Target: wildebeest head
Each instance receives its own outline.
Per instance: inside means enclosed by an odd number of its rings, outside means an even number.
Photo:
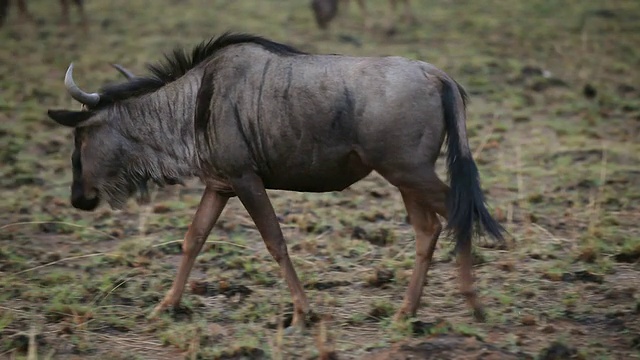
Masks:
[[[129,197],[139,190],[141,195],[138,200],[142,201],[147,199],[147,179],[140,175],[125,174],[126,170],[125,163],[134,149],[129,148],[130,144],[122,139],[122,135],[113,127],[114,120],[108,109],[96,109],[100,101],[100,95],[96,93],[87,93],[80,89],[75,83],[72,76],[73,64],[70,64],[65,77],[65,85],[70,95],[82,104],[82,110],[78,111],[60,110],[48,110],[48,116],[59,124],[74,128],[74,148],[71,158],[73,177],[71,189],[71,203],[73,207],[90,212],[98,207],[102,196],[114,208],[121,208]],[[132,80],[135,76],[124,68],[114,65],[128,80]]]

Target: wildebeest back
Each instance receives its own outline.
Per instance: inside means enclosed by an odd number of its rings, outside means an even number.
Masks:
[[[304,191],[339,190],[368,171],[360,166],[362,161],[373,164],[387,155],[396,153],[397,147],[391,144],[390,139],[414,145],[426,153],[436,153],[441,143],[442,122],[438,110],[440,106],[438,98],[432,95],[438,92],[439,80],[424,77],[428,64],[395,57],[379,58],[359,58],[339,56],[304,56],[281,57],[254,45],[240,48],[230,49],[216,59],[217,64],[210,67],[210,75],[203,76],[203,86],[212,86],[216,95],[208,99],[199,98],[198,102],[211,109],[211,116],[199,120],[209,123],[210,129],[204,133],[212,147],[211,151],[198,145],[200,154],[211,161],[212,167],[224,173],[234,173],[240,167],[253,167],[268,186],[276,188],[299,188],[298,182],[306,184]],[[358,153],[367,153],[367,159],[358,159]],[[407,154],[397,154],[399,161]],[[434,113],[426,112],[427,108],[434,109]]]

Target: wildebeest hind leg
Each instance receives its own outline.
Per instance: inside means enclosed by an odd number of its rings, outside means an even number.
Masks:
[[[485,312],[482,303],[479,299],[476,292],[472,273],[472,265],[471,242],[461,245],[458,249],[458,253],[457,257],[458,261],[461,293],[472,310],[475,318],[479,321],[484,321],[485,317]],[[446,200],[450,190],[449,186],[442,182],[434,172],[428,176],[429,180],[424,183],[428,184],[429,194],[429,206],[446,219],[448,219]]]
[[[447,197],[450,190],[449,186],[442,182],[434,171],[427,164],[411,166],[406,166],[399,167],[406,170],[400,170],[394,164],[383,169],[375,169],[391,183],[403,191],[421,192],[428,207],[446,219],[448,218],[447,207]],[[480,321],[484,320],[484,308],[476,293],[472,272],[472,264],[471,245],[469,242],[468,246],[463,245],[458,248],[458,257],[459,273],[461,292],[473,312],[475,318]],[[414,220],[415,215],[408,208],[409,219],[415,229],[414,221],[419,221],[419,218]],[[409,169],[415,169],[410,172]]]
[[[417,25],[418,22],[414,14],[410,4],[409,1],[411,0],[403,0],[404,6],[404,17],[406,22],[411,25]]]
[[[157,315],[165,309],[171,306],[175,307],[179,305],[188,278],[195,261],[195,259],[202,248],[214,225],[227,203],[229,198],[219,194],[212,189],[206,188],[192,222],[185,236],[183,244],[183,253],[177,274],[171,288],[167,293],[161,303],[156,306],[151,314],[152,317]]]
[[[81,21],[81,25],[84,29],[85,31],[88,30],[88,21],[84,8],[83,0],[73,0],[77,8],[78,13],[80,16]]]
[[[411,277],[405,294],[403,303],[397,312],[394,318],[395,322],[408,316],[414,316],[418,309],[425,281],[438,238],[442,228],[440,221],[437,217],[436,212],[429,207],[425,197],[424,193],[401,189],[401,192],[405,207],[411,219],[411,223],[416,236],[416,257]]]
[[[26,0],[17,0],[17,4],[20,17],[25,21],[33,21],[34,19],[31,13],[29,12],[27,7]]]
[[[62,13],[61,11],[61,16],[60,23],[65,26],[69,24],[69,0],[60,0],[61,7]]]
[[[472,263],[471,242],[467,242],[460,245],[458,249],[458,256],[457,254],[459,269],[459,273],[461,284],[461,292],[462,294],[473,311],[474,318],[478,321],[485,322],[486,316],[483,304],[479,299],[476,291],[474,287],[474,282],[472,272]]]
[[[230,180],[231,185],[240,200],[248,212],[255,224],[269,252],[279,265],[290,291],[294,307],[294,312],[291,326],[300,328],[304,327],[305,316],[309,310],[309,306],[308,301],[289,256],[285,240],[283,235],[274,210],[262,181],[259,176],[253,173],[249,173],[241,177]]]
[[[2,27],[5,21],[8,14],[9,6],[9,0],[0,0],[0,27]]]

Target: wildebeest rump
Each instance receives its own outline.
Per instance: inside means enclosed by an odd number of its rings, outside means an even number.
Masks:
[[[502,239],[502,227],[492,219],[485,206],[477,169],[470,152],[465,125],[465,92],[451,77],[431,64],[399,57],[359,57],[307,54],[285,45],[252,35],[227,33],[194,48],[190,56],[177,49],[162,64],[150,66],[151,76],[130,78],[126,83],[107,86],[97,93],[87,93],[77,87],[72,78],[72,64],[67,71],[64,84],[72,97],[83,104],[85,111],[49,110],[48,115],[60,124],[74,128],[76,145],[72,158],[73,170],[72,205],[80,209],[93,211],[103,199],[114,208],[121,208],[136,191],[144,192],[150,180],[160,185],[181,183],[184,178],[197,175],[207,186],[184,240],[182,260],[172,287],[153,313],[179,304],[188,277],[196,257],[230,197],[237,196],[253,219],[269,251],[279,265],[291,292],[294,305],[293,323],[300,325],[309,309],[308,301],[289,257],[284,238],[266,189],[315,192],[340,191],[375,171],[399,189],[416,235],[416,261],[403,303],[396,314],[396,319],[416,313],[427,271],[442,227],[437,214],[448,219],[447,229],[454,234],[459,260],[462,292],[479,320],[483,315],[482,306],[474,291],[471,269],[471,236],[483,229],[496,239]],[[434,166],[446,137],[448,146],[447,162],[451,188],[437,177]]]
[[[28,10],[26,0],[16,0],[19,14],[23,19],[29,20],[34,19],[32,15]],[[0,0],[0,27],[2,27],[7,18],[10,4],[10,0]],[[69,21],[69,0],[59,0],[62,8],[62,23],[66,25]],[[86,27],[86,16],[84,11],[83,0],[72,0],[75,4],[81,17],[82,23]]]

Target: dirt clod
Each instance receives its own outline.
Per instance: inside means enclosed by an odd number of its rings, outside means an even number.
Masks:
[[[620,252],[614,256],[615,261],[623,263],[635,263],[639,261],[640,261],[640,247],[637,247],[637,248],[624,251]]]
[[[291,326],[293,318],[293,304],[289,303],[286,308],[285,312],[280,316],[275,316],[265,324],[265,327],[269,329],[277,329],[280,324],[280,320],[282,323],[282,327],[286,329]],[[304,315],[304,325],[306,328],[310,328],[321,321],[321,315],[312,310]]]
[[[11,347],[16,349],[21,353],[26,353],[28,350],[30,340],[28,335],[24,334],[19,334],[10,339]],[[37,334],[35,337],[37,345],[41,347],[46,345],[46,342],[42,334]]]
[[[572,273],[567,273],[563,274],[563,281],[569,281],[567,282],[576,281],[592,282],[599,283],[604,283],[604,276],[602,275],[593,273],[586,270],[580,270]]]
[[[541,329],[541,332],[547,334],[555,333],[556,332],[556,328],[552,325],[547,325]]]
[[[320,281],[321,282],[316,282],[305,284],[304,287],[305,289],[324,290],[342,286],[347,286],[351,284],[351,282],[347,281],[328,281],[324,282]]]
[[[374,274],[367,278],[367,284],[373,287],[382,287],[387,284],[392,282],[395,276],[393,271],[382,268],[378,268]]]
[[[367,234],[366,230],[361,227],[357,226],[355,228],[354,226],[351,236],[351,238],[354,239],[364,240],[366,238]]]
[[[501,270],[506,272],[510,272],[514,271],[515,267],[515,266],[514,262],[510,261],[502,261],[497,264],[497,268]]]
[[[153,213],[158,214],[164,214],[169,212],[172,210],[171,207],[165,204],[160,204],[162,203],[158,204],[155,204],[153,207]]]
[[[627,287],[623,288],[613,288],[606,291],[604,295],[606,299],[615,300],[633,300],[635,292],[638,290],[634,287]]]
[[[385,349],[377,349],[361,358],[363,360],[407,360],[411,359],[432,360],[457,359],[509,360],[523,359],[532,360],[532,356],[521,353],[514,353],[483,341],[476,338],[463,336],[452,334],[441,334],[424,340],[409,342],[404,342]]]
[[[535,325],[537,321],[536,320],[535,316],[528,314],[521,317],[521,323],[526,326],[531,326]]]
[[[393,243],[395,239],[395,235],[394,232],[386,228],[379,228],[372,231],[368,231],[358,226],[353,229],[351,236],[352,239],[358,239],[365,240],[374,245],[379,246],[387,246]]]
[[[591,99],[595,98],[597,94],[597,90],[596,89],[593,85],[589,84],[586,84],[583,89],[583,94],[587,99]]]
[[[254,292],[244,285],[240,285],[230,284],[225,281],[212,282],[202,281],[191,281],[190,283],[191,292],[197,295],[211,297],[209,296],[223,295],[228,298],[239,295],[241,301]]]
[[[451,324],[445,320],[439,320],[432,322],[425,322],[418,320],[411,322],[412,334],[416,335],[442,334],[451,332],[453,329]]]
[[[539,354],[538,359],[541,360],[557,360],[578,359],[582,359],[578,355],[578,353],[576,349],[559,342],[554,342],[548,347],[542,350]]]
[[[190,307],[180,304],[180,305],[172,307],[168,311],[171,316],[172,319],[176,321],[192,321],[193,311]]]
[[[229,350],[225,351],[218,357],[215,359],[224,360],[238,360],[253,359],[257,360],[268,359],[267,355],[262,349],[245,346],[241,347],[233,350]]]

